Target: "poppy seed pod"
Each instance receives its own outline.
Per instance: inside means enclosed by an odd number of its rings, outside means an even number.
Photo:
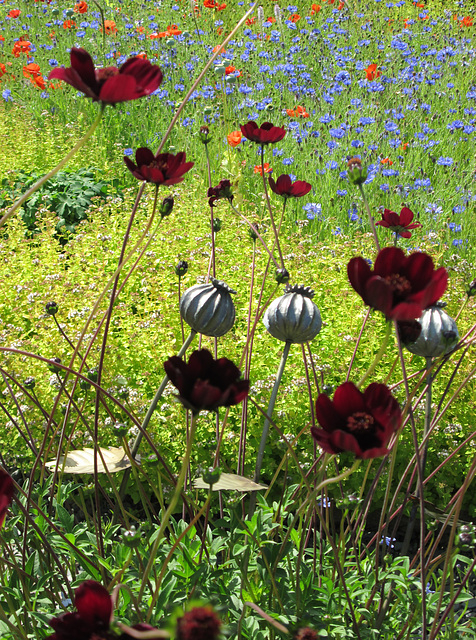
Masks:
[[[180,301],[180,312],[182,317],[193,330],[208,336],[218,337],[223,335],[231,329],[235,320],[235,307],[230,294],[235,292],[223,281],[212,279],[211,283],[195,285],[185,291]]]
[[[268,332],[274,337],[284,342],[303,343],[311,340],[320,332],[322,324],[321,316],[318,308],[312,300],[314,292],[311,288],[300,285],[286,286],[284,295],[272,302],[266,311],[263,321]]]
[[[437,357],[449,353],[455,346],[459,339],[459,333],[454,319],[445,312],[443,303],[438,303],[424,310],[418,321],[421,326],[421,333],[415,342],[405,342],[405,347],[411,352],[417,355],[425,357]]]

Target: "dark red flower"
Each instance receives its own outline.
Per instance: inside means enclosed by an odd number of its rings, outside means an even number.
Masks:
[[[393,396],[385,384],[371,383],[363,393],[351,382],[345,382],[336,389],[333,401],[325,393],[320,394],[316,402],[316,416],[321,428],[311,427],[311,432],[313,436],[324,451],[334,454],[346,451],[354,453],[357,458],[365,459],[379,457],[388,453],[387,446],[391,437],[400,427],[402,418],[399,404]]]
[[[88,640],[94,637],[104,637],[109,630],[113,608],[111,597],[103,586],[92,580],[87,580],[76,589],[74,603],[77,611],[73,613],[65,613],[51,620],[49,624],[56,632],[49,637],[50,640]]]
[[[204,410],[213,411],[222,406],[226,407],[240,403],[249,393],[249,380],[242,380],[240,371],[233,362],[226,358],[215,360],[209,350],[203,349],[192,352],[187,364],[180,358],[175,355],[163,364],[167,375],[179,392],[179,399],[183,405],[194,413]]]
[[[93,61],[89,53],[83,49],[72,47],[70,55],[71,67],[67,68],[62,67],[53,69],[49,75],[49,80],[56,79],[62,80],[82,92],[88,97],[106,104],[112,104],[137,99],[151,94],[162,84],[162,73],[158,65],[153,65],[147,60],[137,57],[129,58],[120,68],[112,67],[95,69]]]
[[[7,510],[12,501],[14,490],[14,485],[12,480],[8,473],[0,469],[0,529],[4,521]]]
[[[397,213],[385,208],[380,221],[376,222],[376,224],[390,229],[393,232],[397,233],[404,238],[410,238],[411,236],[410,230],[421,227],[422,226],[420,222],[412,223],[414,215],[412,211],[407,207],[403,207],[399,215]]]
[[[132,162],[129,157],[124,156],[124,162],[133,175],[138,179],[153,183],[157,185],[171,185],[179,183],[183,181],[183,175],[193,167],[194,162],[186,162],[186,152],[180,152],[176,155],[168,153],[162,153],[155,156],[150,149],[143,147],[137,150],[135,155],[137,166]]]
[[[210,187],[208,190],[207,195],[209,198],[209,205],[213,206],[216,201],[220,199],[226,199],[231,202],[234,197],[232,193],[230,180],[221,180],[217,187]]]
[[[211,607],[204,606],[202,607],[196,607],[184,613],[183,617],[179,618],[177,622],[177,627],[176,640],[217,640],[220,635],[221,621]]]
[[[315,630],[308,627],[306,627],[298,630],[294,636],[294,640],[318,640],[318,632]]]
[[[407,256],[400,248],[388,247],[381,250],[376,259],[373,272],[363,257],[357,257],[350,260],[347,267],[348,275],[351,285],[369,306],[384,313],[387,319],[402,320],[412,320],[420,317],[424,309],[434,304],[446,291],[448,276],[446,269],[442,266],[435,271],[432,258],[425,253],[417,252]]]
[[[269,122],[264,122],[259,128],[255,121],[250,121],[244,125],[239,125],[243,136],[251,141],[256,142],[261,145],[265,145],[278,142],[284,138],[286,134],[286,129],[278,127]]]
[[[269,177],[269,184],[272,191],[278,195],[285,197],[283,198],[297,197],[301,197],[308,194],[312,188],[311,184],[304,181],[297,180],[293,184],[290,176],[286,174],[281,174],[275,182],[272,177]]]

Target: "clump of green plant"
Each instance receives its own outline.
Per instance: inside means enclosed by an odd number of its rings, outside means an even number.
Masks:
[[[95,199],[103,202],[112,191],[118,197],[123,198],[122,193],[117,190],[118,181],[113,179],[102,179],[98,181],[95,171],[83,168],[75,172],[60,171],[46,182],[23,203],[20,212],[20,216],[26,228],[25,235],[30,238],[40,232],[39,221],[41,217],[40,211],[53,211],[58,218],[55,229],[57,237],[61,238],[62,244],[66,243],[68,234],[74,233],[78,224],[87,218],[87,213]],[[22,170],[3,178],[0,182],[0,208],[7,208],[23,193],[38,181],[40,176],[35,171],[27,172]]]

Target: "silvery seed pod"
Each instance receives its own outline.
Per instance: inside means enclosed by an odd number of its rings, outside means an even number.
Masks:
[[[268,332],[274,337],[284,342],[303,343],[311,340],[320,332],[322,324],[321,316],[318,308],[312,300],[314,292],[311,288],[300,285],[287,285],[284,295],[272,302],[265,313],[263,321]]]
[[[412,343],[405,343],[405,347],[411,352],[417,355],[425,357],[438,357],[450,352],[455,346],[459,339],[459,334],[455,321],[444,310],[444,303],[438,303],[426,309],[418,320],[422,328],[420,335],[416,341]]]
[[[195,285],[185,291],[180,301],[180,313],[185,322],[196,332],[209,336],[218,337],[223,335],[231,329],[235,320],[235,307],[230,294],[235,292],[225,282],[212,279],[210,283]]]

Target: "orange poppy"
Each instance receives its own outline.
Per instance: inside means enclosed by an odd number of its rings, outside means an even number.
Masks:
[[[5,41],[5,39],[1,34],[0,37],[0,41]]]
[[[117,33],[117,30],[115,22],[111,20],[105,20],[104,23],[104,28],[107,35],[113,35]]]
[[[83,0],[81,0],[81,1],[74,5],[74,12],[82,14],[86,13],[88,9],[88,7],[87,3]]]
[[[45,79],[40,75],[29,78],[31,79],[30,80],[30,81],[33,85],[42,90],[45,90],[46,86],[45,83]]]
[[[226,67],[225,72],[226,75],[229,75],[235,72],[236,68],[234,66],[230,65]]]
[[[286,110],[287,115],[291,117],[301,117],[306,118],[310,117],[305,108],[305,107],[300,106],[298,105],[295,110],[289,109]]]
[[[21,13],[21,10],[17,9],[13,9],[8,13],[8,17],[15,19],[19,17]]]
[[[212,49],[212,53],[215,53],[219,51],[222,54],[226,53],[226,50],[222,48],[222,45],[217,45]]]
[[[388,164],[389,166],[393,165],[393,161],[389,158],[388,157],[386,158],[381,159],[381,164]]]
[[[311,15],[315,15],[317,13],[321,10],[321,6],[317,4],[312,4],[311,7]]]
[[[252,16],[246,20],[245,23],[246,25],[250,26],[255,23],[257,18],[254,16]]]
[[[274,17],[268,17],[266,21],[273,24],[274,23],[276,22],[276,18]]]
[[[40,68],[40,66],[36,63],[29,63],[23,67],[23,73],[24,77],[29,78],[29,79],[37,77],[41,75]]]
[[[217,3],[215,6],[216,11],[222,11],[227,8],[225,7],[227,6],[226,3],[222,3],[222,4]]]
[[[145,27],[141,26],[137,27],[136,28],[136,32],[139,34],[143,34],[145,31]]]
[[[76,27],[76,23],[74,21],[70,20],[65,20],[63,23],[63,28],[66,29],[70,29],[74,27]]]
[[[146,61],[147,57],[147,53],[143,52],[136,54],[137,59],[138,58],[145,59]]]
[[[342,10],[345,6],[345,2],[343,2],[341,1],[338,6],[338,10]]]
[[[254,173],[262,175],[262,166],[260,165],[256,165],[254,168]],[[264,163],[264,172],[266,173],[270,173],[272,172],[272,168],[270,167],[269,163]]]
[[[167,33],[172,36],[176,35],[180,35],[182,32],[178,27],[178,25],[174,24],[167,26]]]
[[[464,17],[461,21],[461,26],[467,26],[465,27],[473,26],[473,18],[472,18],[468,16],[466,17]]]
[[[300,15],[295,13],[296,14],[292,14],[289,16],[289,20],[294,23],[295,23],[300,20],[301,16]]]
[[[18,41],[15,42],[12,50],[12,54],[16,57],[18,58],[21,52],[22,53],[28,54],[30,51],[31,43],[23,38],[24,37],[20,37]]]
[[[419,2],[413,2],[414,6],[418,7],[419,8],[425,8],[425,5],[423,3]]]
[[[406,150],[409,145],[409,143],[407,142],[403,143],[399,146],[404,150]]]
[[[369,65],[365,71],[366,71],[366,78],[368,81],[372,81],[381,76],[381,72],[377,70],[377,64],[372,64],[370,65]]]
[[[215,8],[215,0],[204,0],[203,6],[206,8]]]
[[[227,135],[227,140],[229,145],[233,147],[234,147],[238,146],[241,142],[242,136],[241,131],[234,131]]]

